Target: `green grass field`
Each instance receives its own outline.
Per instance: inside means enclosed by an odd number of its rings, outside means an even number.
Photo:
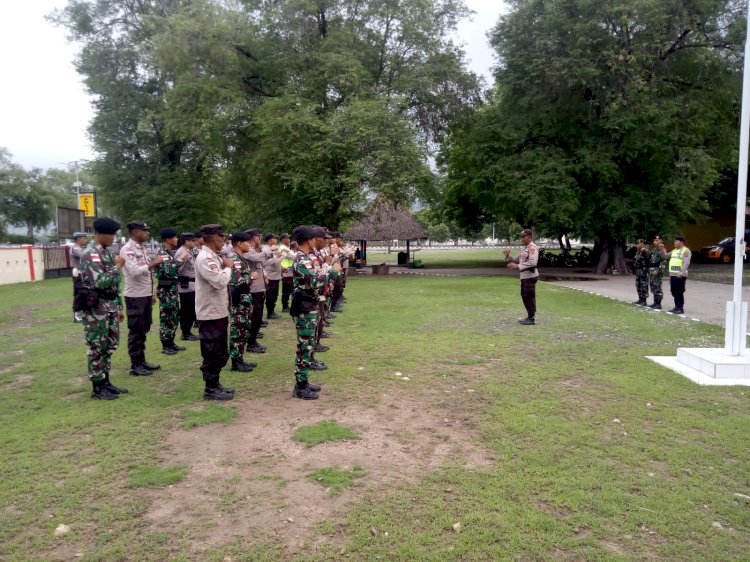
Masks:
[[[124,346],[114,356],[113,383],[130,388],[130,395],[109,403],[90,400],[81,327],[71,322],[69,279],[0,287],[0,460],[4,476],[0,490],[0,559],[11,561],[54,560],[118,561],[395,560],[747,560],[750,546],[750,388],[702,388],[646,360],[644,355],[673,354],[676,346],[721,346],[722,329],[667,315],[654,315],[626,305],[547,284],[539,284],[539,325],[529,328],[516,324],[522,315],[517,280],[462,278],[352,278],[347,291],[349,302],[332,329],[331,350],[324,358],[331,369],[316,378],[330,389],[312,408],[322,408],[321,420],[336,419],[350,401],[366,411],[370,404],[400,394],[427,402],[438,396],[446,418],[459,419],[472,429],[464,437],[495,460],[478,468],[454,465],[426,470],[416,478],[382,486],[366,463],[352,469],[325,458],[327,442],[309,449],[322,457],[300,477],[308,483],[313,473],[329,486],[356,480],[351,503],[341,505],[335,516],[314,522],[320,540],[305,541],[290,551],[281,536],[243,535],[204,544],[194,538],[206,522],[187,519],[166,528],[155,527],[145,516],[171,487],[192,476],[189,468],[163,457],[169,434],[206,423],[217,432],[236,423],[234,411],[204,410],[197,343],[173,358],[158,354],[158,328],[149,335],[149,359],[164,366],[154,377],[129,378]],[[223,383],[237,388],[237,398],[226,407],[237,408],[239,420],[251,395],[258,401],[292,376],[293,332],[288,319],[264,329],[269,350],[253,374],[223,373]],[[214,502],[225,518],[243,517],[245,497],[233,491],[243,483],[241,476],[192,485],[225,490]],[[405,443],[431,428],[403,427],[397,437]],[[281,474],[268,473],[267,482],[287,485]],[[251,424],[265,424],[261,414],[251,413]],[[70,533],[55,536],[59,524],[69,525]],[[265,500],[261,494],[249,502],[260,508]],[[406,382],[393,376],[395,370],[409,376]],[[293,428],[272,428],[287,432],[293,444]]]

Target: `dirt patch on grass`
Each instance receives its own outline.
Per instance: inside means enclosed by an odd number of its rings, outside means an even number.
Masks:
[[[33,379],[33,375],[19,375],[11,382],[0,386],[0,392],[12,391],[17,390],[24,390],[29,388]]]
[[[292,552],[307,542],[334,544],[338,537],[314,533],[316,522],[343,520],[349,505],[371,493],[380,494],[422,479],[430,472],[446,466],[487,467],[496,461],[492,453],[479,445],[475,429],[467,412],[450,409],[443,392],[415,391],[388,384],[364,396],[353,397],[336,388],[325,391],[318,402],[304,402],[290,398],[291,386],[279,388],[268,398],[236,399],[232,405],[238,407],[239,415],[232,425],[213,425],[171,432],[162,460],[165,465],[185,464],[188,468],[186,479],[163,490],[151,492],[151,507],[146,517],[157,530],[189,527],[193,544],[206,548],[230,542],[234,536],[252,542],[270,540]],[[298,427],[332,419],[355,430],[362,438],[320,444],[309,448],[292,440],[292,434]],[[317,468],[333,466],[350,469],[360,464],[367,474],[358,480],[359,486],[347,489],[335,497],[307,476]]]

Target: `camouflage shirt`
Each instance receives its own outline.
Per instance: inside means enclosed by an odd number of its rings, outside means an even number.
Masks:
[[[228,256],[234,263],[232,270],[230,281],[230,285],[240,288],[249,289],[251,282],[251,270],[249,265],[246,260],[242,259],[234,250]]]
[[[329,281],[338,277],[338,273],[330,265],[319,262],[317,258],[312,251],[309,255],[300,249],[297,253],[292,269],[293,273],[293,281],[295,291],[301,291],[316,296],[321,295],[324,288]]]
[[[172,280],[177,281],[179,268],[181,264],[175,257],[175,252],[167,250],[167,249],[163,244],[156,255],[164,257],[164,261],[154,268],[154,273],[157,279],[164,280]]]
[[[634,257],[634,267],[637,271],[648,269],[651,257],[651,253],[645,248],[640,249],[642,250],[637,250]]]
[[[97,309],[100,311],[121,310],[123,305],[119,287],[120,281],[120,269],[115,265],[113,253],[93,240],[82,253],[80,266],[82,283],[85,289],[96,290],[100,297]],[[108,295],[115,295],[114,299],[107,298]]]

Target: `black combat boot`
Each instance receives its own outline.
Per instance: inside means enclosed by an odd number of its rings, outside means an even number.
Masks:
[[[105,379],[100,381],[92,381],[93,388],[91,396],[92,399],[105,400],[113,400],[119,398],[119,395],[109,390],[105,385]]]
[[[282,309],[282,313],[289,313],[289,308],[288,306],[284,306]]]
[[[172,348],[168,344],[164,344],[163,346],[162,353],[168,355],[173,355],[177,354],[177,350]]]
[[[269,320],[275,320],[280,319],[280,316],[274,312],[269,313],[266,318]]]
[[[640,306],[647,306],[647,301],[644,299],[640,299],[631,303],[632,304]]]
[[[333,311],[331,312],[341,313],[343,312],[343,308],[341,304],[337,303],[331,310]]]
[[[150,371],[160,370],[160,365],[151,363],[146,360],[145,355],[140,363],[141,367],[142,366]]]
[[[188,333],[190,334],[184,335],[180,338],[184,341],[198,341],[200,338],[192,333]]]
[[[245,364],[250,366],[253,369],[257,367],[258,366],[257,363],[246,361],[245,362],[244,356],[240,356],[239,359],[242,363],[246,363]]]
[[[679,308],[675,306],[673,309],[667,311],[673,314],[684,314],[684,312],[683,308]]]
[[[524,325],[535,325],[535,318],[529,317],[526,318],[521,320],[519,320],[519,324]]]
[[[267,327],[268,326],[268,322],[266,321],[261,321],[260,325],[263,329],[263,327]]]
[[[648,307],[652,309],[655,310],[662,310],[661,304],[661,300],[655,300],[655,302]]]
[[[131,365],[130,375],[135,376],[148,376],[152,375],[152,371],[143,366],[141,363],[137,365]]]
[[[111,392],[115,394],[126,394],[129,392],[128,389],[117,387],[112,384],[109,378],[109,375],[105,375],[104,387]]]
[[[258,332],[257,336],[256,334],[256,339],[263,339],[264,335],[262,332]]]
[[[249,372],[253,370],[253,367],[242,361],[241,359],[233,358],[232,361],[231,371],[242,372]]]
[[[324,363],[316,360],[311,360],[309,369],[315,371],[320,371],[327,370],[328,366]]]
[[[234,394],[226,391],[221,385],[218,385],[214,387],[206,387],[204,391],[203,399],[207,400],[228,401],[234,399]]]
[[[327,316],[327,320],[328,319],[332,320],[337,318],[336,317],[334,314],[332,314],[329,312]]]
[[[177,345],[174,342],[174,340],[171,340],[171,348],[177,352],[186,350],[186,347]]]
[[[322,390],[321,386],[313,384],[308,381],[308,388],[314,392],[318,393]]]
[[[266,353],[267,349],[266,347],[261,345],[257,343],[254,343],[247,348],[247,351],[251,353]]]
[[[220,383],[219,382],[218,387],[219,389],[226,393],[234,395],[235,391],[235,389],[233,388],[225,387]]]
[[[293,393],[293,397],[305,400],[314,400],[319,398],[318,394],[311,389],[307,382],[303,383],[297,382],[294,389]]]
[[[318,343],[315,346],[314,351],[317,353],[321,353],[326,352],[331,348]]]
[[[330,337],[330,334],[324,330],[323,330],[320,335],[321,339],[326,339]]]

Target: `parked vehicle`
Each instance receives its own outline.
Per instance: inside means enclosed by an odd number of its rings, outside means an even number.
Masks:
[[[734,261],[735,253],[735,237],[728,237],[715,244],[717,245],[703,247],[700,251],[700,257],[701,261],[718,261],[722,263],[731,263]]]

